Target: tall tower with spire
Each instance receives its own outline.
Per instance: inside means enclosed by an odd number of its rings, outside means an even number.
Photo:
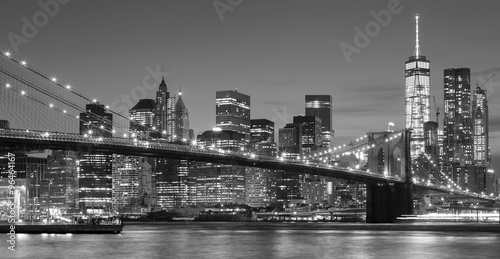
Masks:
[[[159,86],[159,89],[156,94],[156,106],[155,121],[156,129],[160,132],[162,137],[166,138],[170,141],[173,141],[175,133],[175,128],[174,109],[175,97],[171,97],[164,79],[162,76],[162,80]]]
[[[408,61],[405,62],[405,116],[406,120],[405,127],[412,129],[411,148],[411,152],[412,158],[417,158],[420,154],[425,152],[424,123],[430,120],[430,61],[420,53],[419,38],[419,17],[417,13],[416,18],[416,42],[414,55],[410,57]]]
[[[188,110],[185,105],[182,98],[182,92],[180,86],[179,88],[179,92],[177,101],[175,107],[175,133],[178,138],[183,139],[189,139],[189,114]]]

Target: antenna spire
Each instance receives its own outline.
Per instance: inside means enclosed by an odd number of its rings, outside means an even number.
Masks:
[[[417,57],[419,57],[420,53],[419,46],[419,25],[418,23],[419,17],[417,13],[415,17],[416,21],[416,38],[415,55]]]

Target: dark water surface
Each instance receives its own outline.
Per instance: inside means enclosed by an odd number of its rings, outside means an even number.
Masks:
[[[500,258],[500,233],[471,232],[381,231],[368,225],[362,230],[335,230],[335,224],[349,225],[346,223],[273,223],[255,222],[241,223],[219,222],[176,222],[174,223],[151,223],[126,225],[122,234],[114,235],[103,235],[85,234],[79,235],[41,234],[17,234],[16,252],[12,252],[7,249],[8,243],[4,241],[0,253],[0,258],[209,258],[213,259],[220,258],[427,258]],[[353,228],[360,225],[353,223]]]

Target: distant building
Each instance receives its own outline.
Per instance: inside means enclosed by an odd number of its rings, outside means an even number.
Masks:
[[[216,126],[223,130],[231,130],[245,135],[247,143],[250,139],[250,129],[251,125],[250,114],[250,96],[241,93],[235,90],[216,91]]]
[[[87,153],[81,153],[79,163],[80,168],[79,175],[79,202],[81,211],[85,213],[97,214],[111,211],[112,205],[112,155],[107,154]],[[86,112],[80,114],[80,134],[89,136],[93,138],[98,137],[112,137],[112,114],[105,111],[104,105],[97,103],[86,104]]]
[[[405,114],[406,120],[405,127],[413,129],[411,139],[411,154],[412,158],[416,158],[421,154],[425,152],[424,123],[430,120],[430,61],[420,53],[418,33],[418,14],[416,17],[416,40],[415,53],[405,63]]]
[[[305,116],[316,116],[320,118],[322,122],[321,124],[322,138],[322,146],[329,148],[333,146],[334,140],[334,131],[332,125],[332,99],[331,95],[305,95]]]

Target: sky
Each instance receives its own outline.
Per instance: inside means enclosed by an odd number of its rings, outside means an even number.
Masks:
[[[143,1],[51,0],[29,1],[4,0],[0,13],[0,50],[10,50],[16,59],[27,59],[31,66],[50,76],[55,75],[63,82],[70,82],[74,89],[120,110],[128,110],[141,98],[154,98],[163,69],[169,91],[175,94],[182,85],[183,99],[190,112],[190,125],[196,134],[215,127],[215,91],[234,89],[251,96],[251,117],[272,119],[278,128],[291,121],[293,116],[305,113],[304,100],[306,94],[330,94],[333,98],[333,125],[336,143],[340,144],[369,132],[386,130],[389,121],[396,123],[394,129],[404,129],[404,63],[415,51],[415,13],[420,17],[420,51],[431,61],[431,92],[441,110],[440,125],[443,112],[443,68],[470,67],[473,88],[494,73],[498,74],[483,87],[488,89],[490,129],[490,144],[497,174],[500,170],[500,18],[500,0],[473,1],[441,0],[316,1],[312,0],[207,0]],[[357,29],[365,33],[368,24],[368,41],[356,43]],[[378,22],[373,13],[389,13],[382,22]],[[340,46],[352,46],[353,53],[346,55]],[[27,23],[32,23],[36,30],[31,32],[25,28]],[[431,105],[431,118],[435,120],[435,106]]]

